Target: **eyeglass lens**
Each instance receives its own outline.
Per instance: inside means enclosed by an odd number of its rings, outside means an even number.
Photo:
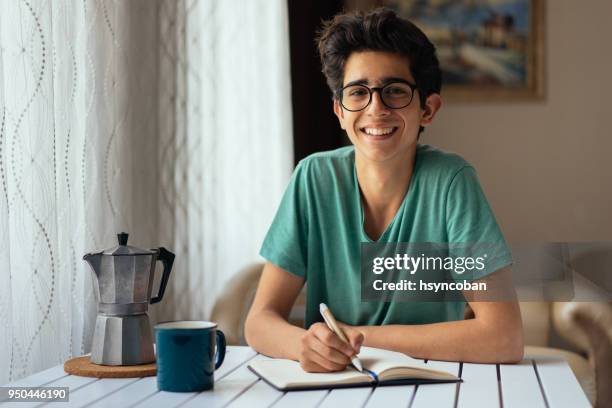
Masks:
[[[410,104],[413,96],[412,88],[407,84],[398,82],[396,83],[390,83],[384,86],[380,91],[382,101],[387,107],[395,109],[403,108]],[[344,108],[350,111],[358,111],[366,108],[371,101],[373,91],[365,85],[354,85],[346,87],[342,91],[341,102]]]

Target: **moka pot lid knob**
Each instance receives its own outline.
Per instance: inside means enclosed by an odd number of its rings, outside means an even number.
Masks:
[[[149,250],[127,245],[129,234],[125,232],[117,233],[118,245],[114,247],[106,249],[102,252],[103,255],[122,256],[148,255],[152,255],[156,253],[156,251]]]

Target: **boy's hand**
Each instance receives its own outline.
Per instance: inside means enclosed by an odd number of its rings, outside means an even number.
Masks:
[[[318,322],[313,324],[302,337],[301,342],[301,349],[299,359],[300,364],[304,371],[311,372],[325,372],[342,371],[349,365],[352,357],[359,353],[364,338],[363,334],[351,326],[345,324],[339,323],[340,326],[350,343],[350,345],[344,342],[334,333],[329,329],[325,323]]]

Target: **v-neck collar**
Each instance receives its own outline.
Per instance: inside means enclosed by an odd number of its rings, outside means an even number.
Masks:
[[[386,227],[384,231],[376,241],[370,238],[365,230],[365,224],[364,226],[365,219],[364,206],[363,202],[356,170],[355,150],[353,152],[352,162],[355,194],[359,204],[360,221],[359,223],[360,227],[361,239],[370,242],[385,242],[384,240],[389,234],[400,215],[404,212],[404,208],[407,204],[414,189],[414,181],[417,175],[417,166],[419,146],[417,144],[413,168],[413,172],[410,179],[409,186],[402,200],[401,204],[398,208],[392,220]]]

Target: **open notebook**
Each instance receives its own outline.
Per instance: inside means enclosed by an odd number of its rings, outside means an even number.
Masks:
[[[364,369],[363,373],[356,370],[352,365],[343,371],[330,373],[309,373],[304,371],[296,361],[284,359],[257,359],[248,364],[248,368],[269,384],[282,391],[372,386],[406,384],[413,384],[451,382],[462,381],[456,376],[447,372],[431,369],[421,360],[417,360],[398,352],[366,347],[362,347],[359,356]]]

